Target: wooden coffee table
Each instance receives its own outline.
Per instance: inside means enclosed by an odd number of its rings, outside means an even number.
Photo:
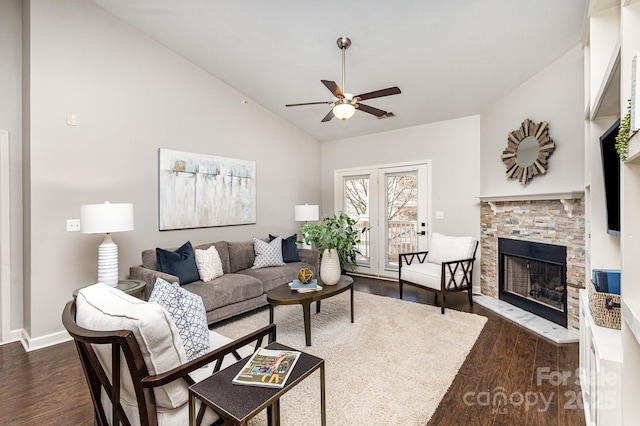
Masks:
[[[322,288],[322,290],[311,292],[300,293],[290,288],[288,284],[281,285],[267,292],[267,300],[269,303],[269,315],[270,323],[274,324],[274,309],[275,305],[289,305],[298,304],[302,305],[305,331],[306,346],[311,346],[311,329],[310,306],[312,302],[316,302],[316,313],[319,313],[321,308],[321,300],[329,298],[350,289],[351,295],[351,322],[354,323],[354,297],[353,280],[350,276],[342,275],[336,285],[326,285],[318,278],[318,283]]]

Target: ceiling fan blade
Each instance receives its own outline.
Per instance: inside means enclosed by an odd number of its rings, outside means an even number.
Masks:
[[[358,109],[364,112],[374,115],[378,117],[385,115],[387,112],[380,109],[369,106],[364,104],[358,103]]]
[[[331,91],[334,96],[341,99],[344,98],[344,94],[340,88],[334,81],[322,80],[320,81]]]
[[[379,90],[358,95],[354,96],[354,98],[359,98],[359,100],[365,100],[375,98],[399,94],[402,93],[398,87],[391,87],[385,89]]]
[[[333,110],[330,110],[328,114],[320,121],[323,122],[327,122],[329,121],[334,117]]]
[[[288,104],[284,106],[287,107],[292,107],[299,106],[312,105],[325,104],[329,105],[332,103],[329,101],[325,101],[323,102],[314,102],[306,103]]]

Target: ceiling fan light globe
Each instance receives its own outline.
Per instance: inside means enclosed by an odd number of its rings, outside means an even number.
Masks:
[[[337,103],[333,108],[333,113],[335,117],[344,120],[348,119],[354,115],[355,111],[355,106],[350,103]]]

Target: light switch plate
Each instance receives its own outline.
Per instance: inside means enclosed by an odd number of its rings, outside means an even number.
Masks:
[[[444,212],[442,211],[436,211],[435,214],[435,219],[441,220],[444,219]]]

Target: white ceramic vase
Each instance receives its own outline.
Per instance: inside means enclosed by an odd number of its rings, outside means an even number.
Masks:
[[[325,250],[322,256],[320,268],[320,277],[323,283],[327,285],[333,285],[337,284],[339,280],[341,275],[341,271],[339,258],[338,253],[336,249],[332,249],[330,250]]]

